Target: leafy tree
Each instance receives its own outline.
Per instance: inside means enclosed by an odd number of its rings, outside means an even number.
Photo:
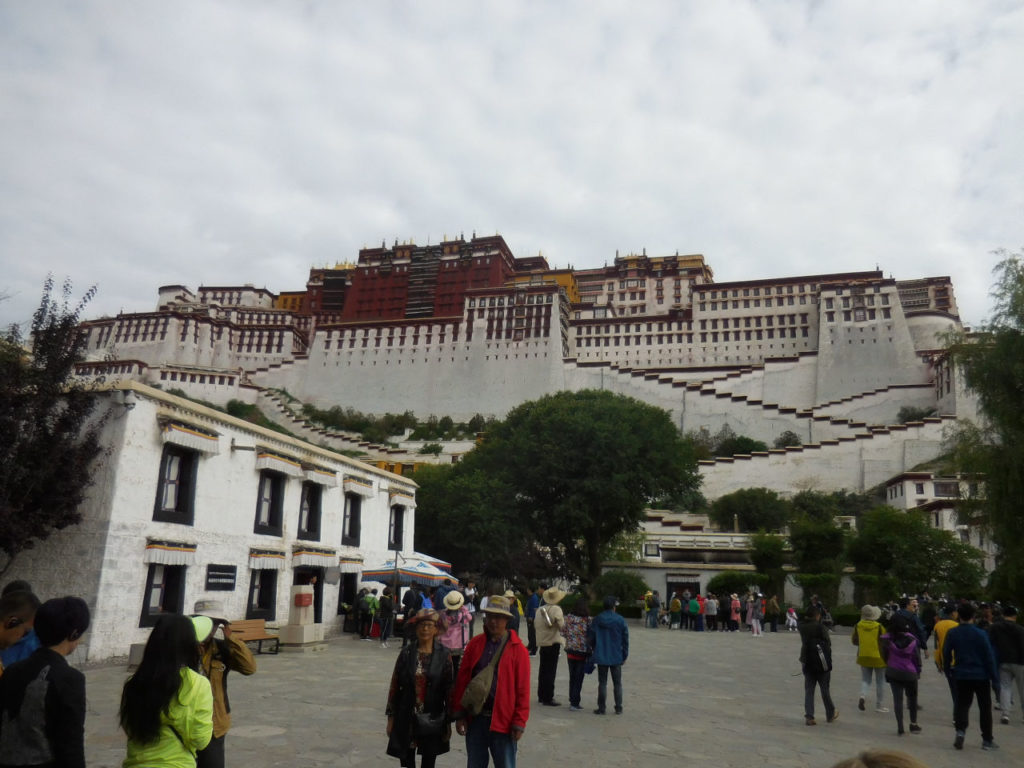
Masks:
[[[493,578],[525,584],[547,573],[547,563],[537,549],[531,531],[518,520],[501,479],[477,468],[469,469],[461,462],[455,465],[421,465],[412,477],[419,486],[417,494],[416,548],[452,562],[457,570],[478,574],[482,579]]]
[[[591,592],[594,599],[600,599],[606,596],[615,596],[625,605],[635,605],[637,600],[647,592],[650,588],[644,580],[636,573],[613,567],[601,575],[592,583]]]
[[[965,499],[962,510],[962,521],[983,525],[999,550],[989,586],[994,597],[1017,601],[1024,601],[1024,538],[1020,534],[1024,516],[1020,502],[1024,495],[1024,410],[1021,406],[1021,394],[1024,389],[1024,251],[1015,253],[1002,250],[996,253],[1001,258],[994,271],[996,278],[991,294],[994,301],[993,315],[972,338],[962,333],[950,336],[948,348],[951,359],[963,373],[965,384],[977,397],[984,420],[983,426],[961,428],[955,440],[954,462],[958,471],[984,478],[984,499],[981,505]]]
[[[453,467],[453,477],[479,487],[478,509],[504,520],[510,529],[508,541],[522,542],[522,532],[529,532],[529,542],[518,550],[542,553],[551,572],[575,577],[589,584],[597,579],[606,547],[620,534],[637,530],[644,511],[651,499],[697,487],[700,480],[694,460],[666,412],[627,397],[603,391],[587,390],[579,392],[562,392],[522,404],[510,412],[506,419],[491,426],[485,440]],[[447,504],[442,494],[436,503]]]
[[[858,574],[890,577],[898,592],[915,593],[925,590],[936,592],[946,591],[961,596],[978,595],[983,574],[982,555],[977,549],[961,542],[950,532],[932,528],[920,512],[911,509],[905,512],[888,507],[878,507],[863,516],[847,548],[849,561],[856,567]]]
[[[905,424],[909,422],[917,422],[922,420],[927,417],[932,416],[936,413],[935,407],[925,407],[903,406],[898,410],[897,417],[897,423],[901,424]]]
[[[740,532],[752,532],[759,531],[776,532],[785,527],[789,516],[789,506],[776,492],[763,488],[746,488],[720,497],[712,503],[709,515],[712,521],[722,530],[732,531],[736,521]]]
[[[658,509],[669,509],[675,512],[699,514],[707,511],[708,507],[707,500],[698,488],[690,488],[679,492],[665,495],[653,501],[651,506]]]
[[[791,430],[786,430],[779,435],[773,442],[773,447],[779,449],[791,446],[798,446],[802,445],[802,439],[798,434]]]
[[[444,448],[438,443],[426,443],[417,451],[421,454],[430,455],[440,455]]]
[[[719,573],[710,579],[707,586],[707,591],[721,597],[730,595],[734,593],[740,595],[744,594],[752,587],[758,586],[759,575],[748,571],[727,570]],[[720,615],[724,612],[720,606]]]
[[[62,286],[60,298],[55,297],[52,276],[45,281],[42,298],[31,322],[30,350],[25,351],[20,327],[12,326],[0,339],[0,433],[5,437],[0,445],[0,550],[6,556],[0,574],[5,573],[17,555],[57,530],[76,523],[82,518],[78,509],[91,482],[90,463],[100,452],[99,434],[100,420],[93,418],[96,396],[73,381],[74,365],[83,358],[85,341],[78,329],[80,314],[96,292],[92,287],[75,307],[70,306],[71,288],[69,281]]]
[[[802,519],[824,523],[832,524],[835,517],[840,514],[837,500],[833,495],[815,491],[804,490],[796,494],[791,501],[794,519]]]
[[[845,542],[845,532],[831,520],[825,521],[808,518],[797,518],[790,522],[789,540],[793,551],[793,563],[801,574],[815,574],[838,573],[843,564],[842,556]]]
[[[714,438],[712,450],[715,456],[730,456],[740,454],[748,454],[755,451],[767,451],[768,447],[765,443],[746,436],[738,435],[727,425],[723,425]]]
[[[751,547],[750,560],[760,576],[768,581],[770,585],[769,590],[772,594],[782,594],[783,590],[785,577],[784,566],[786,560],[785,541],[782,536],[764,533],[759,533],[751,535]]]

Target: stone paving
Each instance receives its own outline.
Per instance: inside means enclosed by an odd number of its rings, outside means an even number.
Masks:
[[[1016,708],[1011,725],[1001,725],[995,712],[996,752],[982,752],[975,707],[964,751],[954,751],[951,706],[945,682],[927,659],[920,687],[922,734],[897,737],[894,715],[857,709],[860,676],[848,630],[839,629],[832,639],[836,664],[831,691],[841,714],[837,722],[826,725],[819,697],[817,704],[818,726],[804,726],[798,635],[784,631],[755,638],[746,633],[721,634],[646,629],[630,621],[631,655],[623,670],[625,698],[623,716],[592,714],[596,698],[596,673],[584,679],[584,712],[568,711],[566,660],[560,658],[556,691],[564,706],[555,708],[532,705],[530,720],[519,750],[520,766],[672,766],[698,764],[727,768],[766,766],[826,768],[867,748],[902,749],[934,768],[986,765],[1024,766],[1024,725]],[[343,766],[398,766],[398,761],[385,755],[384,703],[399,642],[388,649],[347,636],[333,640],[321,653],[258,655],[260,671],[249,679],[233,672],[228,681],[235,723],[227,738],[228,762],[235,766]],[[125,672],[123,665],[86,669],[88,689],[87,762],[93,768],[121,765],[125,739],[116,726],[116,712]],[[438,766],[465,766],[464,739],[453,734],[451,752],[439,758]],[[533,657],[534,692],[538,657]]]

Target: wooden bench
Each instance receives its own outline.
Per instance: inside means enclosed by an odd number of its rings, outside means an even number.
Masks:
[[[262,654],[262,646],[264,641],[273,641],[273,649],[272,653],[277,654],[279,650],[279,636],[267,633],[265,619],[249,619],[247,620],[238,620],[230,622],[232,636],[247,644],[253,642],[257,643],[257,653]]]

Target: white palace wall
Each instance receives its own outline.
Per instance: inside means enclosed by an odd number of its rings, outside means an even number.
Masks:
[[[367,413],[380,413],[382,403],[390,403],[390,410],[414,412],[420,418],[449,415],[456,421],[467,421],[477,414],[503,416],[519,403],[565,389],[561,340],[556,326],[549,337],[526,338],[521,341],[486,339],[486,321],[475,320],[472,340],[466,341],[462,333],[459,340],[401,346],[351,347],[334,344],[325,349],[326,331],[318,329],[307,359],[271,372],[253,374],[253,382],[262,386],[283,387],[301,400],[326,408],[340,403]],[[431,335],[438,340],[439,330]]]

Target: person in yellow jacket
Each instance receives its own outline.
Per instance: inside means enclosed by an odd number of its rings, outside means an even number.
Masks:
[[[199,664],[199,639],[212,633],[212,621],[207,617],[190,618],[176,614],[169,614],[160,618],[150,634],[139,668],[124,684],[119,714],[120,725],[128,736],[127,753],[122,768],[195,768],[197,752],[207,746],[213,734],[213,697],[209,681],[196,671]]]
[[[886,663],[881,654],[879,642],[884,629],[878,621],[882,613],[877,606],[864,605],[861,610],[861,620],[857,623],[851,636],[851,642],[858,647],[857,664],[861,667],[862,679],[858,708],[863,712],[866,707],[865,702],[870,691],[872,675],[875,679],[876,693],[876,711],[882,713],[890,711],[884,705],[884,675]]]
[[[256,662],[251,652],[244,642],[233,637],[230,624],[226,619],[203,615],[212,622],[210,631],[200,642],[201,657],[199,671],[210,680],[213,698],[213,735],[208,746],[197,754],[197,768],[225,768],[225,737],[231,726],[230,704],[227,687],[228,673],[233,670],[247,676],[256,672]],[[204,614],[222,612],[220,604],[215,601],[198,601],[195,606],[196,614]],[[223,639],[214,636],[220,627]]]

